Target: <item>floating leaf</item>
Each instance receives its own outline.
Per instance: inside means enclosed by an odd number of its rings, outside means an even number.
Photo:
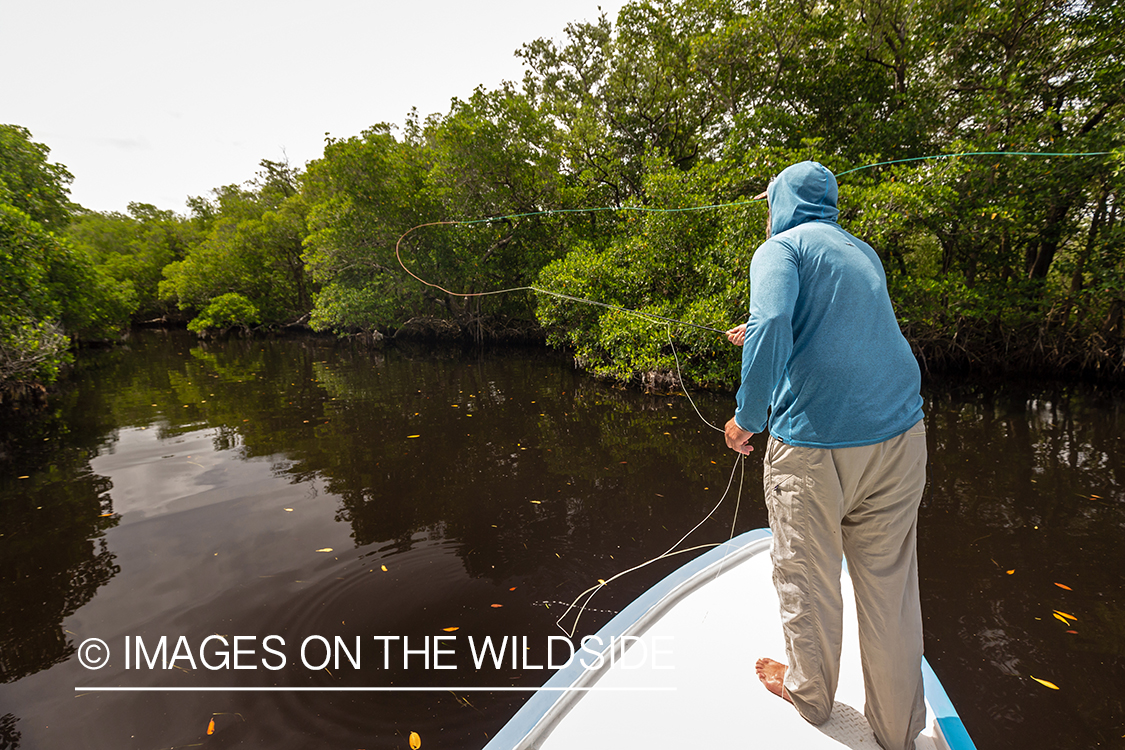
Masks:
[[[509,588],[509,591],[513,591],[516,590],[517,587],[514,586]]]
[[[325,548],[317,549],[316,552],[321,553],[325,553],[332,552],[334,548],[327,547]]]
[[[385,565],[381,565],[381,569],[383,572],[387,572],[388,570],[387,566],[384,564]]]
[[[530,502],[533,504],[541,504],[541,501],[537,500],[531,500]]]
[[[444,632],[453,632],[459,630],[459,627],[448,627],[443,629]]]
[[[420,736],[416,731],[412,731],[409,736],[409,743],[411,750],[418,750],[421,746],[421,740]]]
[[[1057,619],[1064,623],[1065,625],[1069,625],[1070,624],[1068,620],[1060,614],[1056,612],[1055,612],[1053,616]]]
[[[1066,633],[1071,634],[1077,634],[1077,631],[1073,630],[1067,630]]]
[[[1029,675],[1033,680],[1051,689],[1057,690],[1061,689],[1058,686],[1048,681],[1039,679]]]
[[[18,477],[18,479],[22,480],[30,478],[29,475],[26,475]]]
[[[295,510],[292,508],[284,508],[284,511],[287,512],[292,512]]]
[[[599,584],[603,585],[603,586],[607,585],[606,581],[604,579],[598,578],[600,579],[597,579]]]
[[[409,435],[408,434],[407,439],[412,439],[422,437],[418,434],[414,434],[416,435]]]
[[[502,604],[495,603],[490,605],[493,608],[499,608],[503,606]]]
[[[1078,618],[1068,613],[1056,610],[1052,611],[1058,616],[1060,616],[1069,620],[1077,621]]]
[[[208,735],[214,734],[215,730],[215,722],[213,717],[209,722],[206,733]]]
[[[1005,572],[1009,575],[1011,575],[1015,573],[1015,569],[1010,569],[1012,570],[1008,570]]]
[[[1070,591],[1073,590],[1069,586],[1056,582],[1053,584],[1063,589]]]

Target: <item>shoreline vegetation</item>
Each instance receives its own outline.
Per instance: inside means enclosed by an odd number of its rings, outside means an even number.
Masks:
[[[1125,234],[1121,204],[1125,179],[1125,62],[1117,52],[1125,7],[1115,2],[924,3],[902,6],[849,2],[758,4],[725,0],[653,0],[626,4],[617,18],[568,24],[559,40],[537,39],[520,47],[525,79],[454,99],[447,114],[408,115],[402,127],[379,123],[351,138],[327,138],[322,156],[300,167],[264,159],[250,180],[186,199],[186,214],[132,202],[125,213],[89,211],[69,201],[71,175],[25,127],[0,124],[0,405],[40,404],[80,346],[119,340],[133,325],[184,325],[202,337],[307,329],[379,345],[398,338],[544,345],[564,351],[594,376],[671,391],[678,371],[692,388],[734,389],[740,361],[723,337],[700,328],[653,323],[623,309],[723,330],[745,319],[750,256],[764,238],[765,205],[751,200],[782,167],[813,158],[839,174],[841,223],[880,253],[901,326],[926,373],[1011,374],[1125,382]],[[530,291],[467,297],[421,283],[404,271],[447,289],[476,294],[530,286],[619,308],[589,305]]]

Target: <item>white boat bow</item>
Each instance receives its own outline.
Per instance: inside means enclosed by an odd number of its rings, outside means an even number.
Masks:
[[[851,581],[846,574],[841,578],[845,611],[840,682],[831,719],[819,726],[810,725],[790,706],[764,689],[753,668],[758,657],[769,656],[784,662],[784,646],[777,598],[771,578],[769,529],[759,529],[742,534],[687,563],[637,598],[602,628],[588,647],[549,679],[486,746],[485,750],[592,750],[597,748],[776,747],[880,750],[863,714],[864,692]],[[916,742],[917,750],[972,750],[974,746],[937,677],[924,660],[923,665],[928,716],[925,729]]]

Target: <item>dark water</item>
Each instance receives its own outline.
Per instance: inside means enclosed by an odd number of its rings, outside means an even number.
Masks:
[[[737,461],[683,399],[607,388],[543,352],[363,351],[320,338],[201,345],[187,336],[148,333],[126,349],[84,356],[71,388],[35,417],[5,420],[0,436],[0,748],[404,748],[415,731],[426,748],[480,748],[529,695],[474,689],[483,686],[535,686],[547,679],[545,643],[568,602],[590,584],[658,555],[678,540],[722,498]],[[921,521],[921,567],[928,655],[980,748],[1122,746],[1125,729],[1125,497],[1118,441],[1125,432],[1124,400],[1083,387],[927,384],[932,473]],[[736,522],[737,488],[684,546],[713,542],[766,524],[757,461],[747,461]],[[580,620],[578,634],[595,630],[632,597],[688,558],[686,554],[627,575],[598,594]],[[520,638],[520,659],[476,666],[469,644]],[[98,671],[80,665],[80,646],[96,636],[112,654]],[[729,397],[704,395],[696,399],[705,416],[721,424],[732,410]],[[248,688],[240,692],[97,692],[106,687]],[[266,687],[393,688],[383,692],[266,692]],[[338,642],[354,655],[325,664],[325,645]]]

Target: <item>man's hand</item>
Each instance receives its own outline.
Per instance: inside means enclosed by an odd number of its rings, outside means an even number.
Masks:
[[[753,449],[749,444],[749,439],[755,434],[742,429],[736,422],[733,417],[725,424],[725,437],[727,446],[731,449],[744,455],[748,455]]]
[[[737,346],[743,346],[745,339],[746,325],[745,323],[727,331],[726,336],[731,343]]]

